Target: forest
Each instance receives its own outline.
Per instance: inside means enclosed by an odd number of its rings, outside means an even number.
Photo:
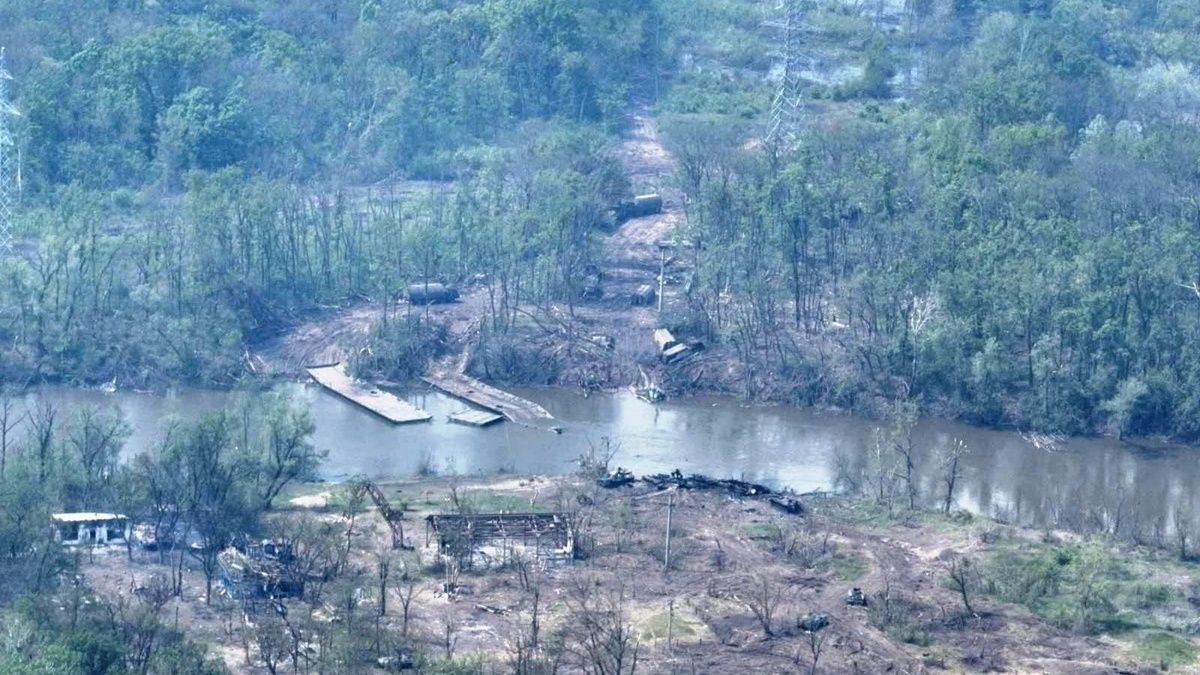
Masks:
[[[913,398],[932,414],[1047,431],[1197,437],[1199,354],[1189,338],[1198,328],[1195,105],[1200,98],[1192,36],[1200,14],[1184,1],[918,1],[902,12],[885,3],[812,2],[806,9],[815,67],[805,85],[803,128],[793,143],[763,143],[774,90],[775,37],[758,3],[736,0],[633,2],[158,2],[63,3],[46,0],[0,7],[12,85],[21,182],[17,254],[6,260],[1,296],[5,379],[231,385],[252,375],[247,356],[254,346],[313,308],[365,300],[390,306],[406,282],[484,278],[490,295],[488,339],[501,343],[523,327],[519,309],[573,305],[604,256],[605,210],[635,188],[612,152],[634,106],[653,110],[678,167],[670,181],[687,215],[673,237],[692,246],[684,294],[666,308],[662,323],[726,351],[737,363],[735,379],[701,386],[744,396],[870,411],[895,398]],[[405,345],[429,333],[410,321],[379,333]]]

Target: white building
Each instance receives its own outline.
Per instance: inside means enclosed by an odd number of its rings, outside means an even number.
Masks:
[[[65,545],[101,545],[116,542],[124,542],[129,535],[129,521],[125,515],[108,513],[79,512],[51,514],[55,527],[56,539]]]

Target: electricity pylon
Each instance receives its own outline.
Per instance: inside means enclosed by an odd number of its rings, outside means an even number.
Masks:
[[[781,81],[772,105],[770,125],[767,136],[767,142],[794,143],[799,136],[802,118],[801,97],[801,75],[803,64],[801,46],[802,12],[801,8],[802,0],[782,0],[783,21],[770,21],[769,25],[779,28],[782,34],[782,50],[781,54],[783,70]]]

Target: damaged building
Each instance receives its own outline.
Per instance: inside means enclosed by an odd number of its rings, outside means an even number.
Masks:
[[[122,514],[87,512],[53,513],[51,518],[54,525],[55,539],[64,545],[102,545],[112,543],[125,543],[130,534],[129,518]]]
[[[287,567],[286,563],[291,560],[291,548],[288,544],[267,540],[260,542],[254,542],[240,548],[232,547],[223,550],[218,556],[221,583],[230,597],[242,600],[265,598],[277,599],[302,596],[306,581]]]
[[[574,556],[574,530],[567,515],[559,513],[485,513],[481,514],[437,514],[426,517],[426,531],[427,543],[431,535],[436,541],[439,555],[455,559],[464,566],[471,566],[478,555],[485,564],[495,561],[506,563],[516,557],[524,557],[543,562],[572,560]]]

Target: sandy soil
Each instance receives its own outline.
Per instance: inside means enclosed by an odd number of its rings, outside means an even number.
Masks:
[[[379,305],[364,304],[346,309],[333,309],[322,312],[317,316],[304,321],[289,331],[258,346],[254,353],[265,367],[266,372],[277,374],[297,374],[307,367],[332,364],[346,360],[348,346],[364,337],[372,324],[381,317],[382,309]]]

